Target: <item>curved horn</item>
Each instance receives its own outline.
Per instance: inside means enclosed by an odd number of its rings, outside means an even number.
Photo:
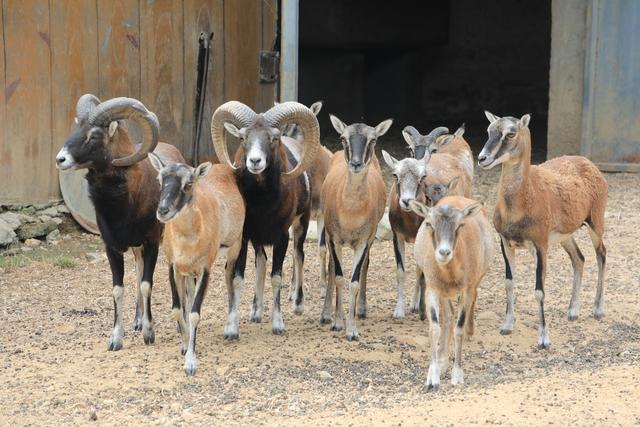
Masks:
[[[90,113],[94,110],[96,106],[100,104],[100,100],[92,94],[85,94],[80,97],[76,105],[76,116],[78,120],[87,119]]]
[[[403,137],[405,133],[409,136],[409,140],[405,135],[405,141],[410,145],[415,145],[415,140],[419,140],[421,136],[419,132],[415,127],[411,126],[406,126],[403,130]]]
[[[229,122],[241,128],[249,126],[254,121],[256,114],[249,106],[237,101],[230,101],[223,104],[217,108],[212,117],[211,124],[211,135],[212,141],[216,155],[222,163],[226,162],[232,169],[236,169],[230,159],[224,137],[224,123]]]
[[[108,126],[111,122],[119,120],[132,120],[138,124],[143,130],[143,139],[140,148],[132,154],[122,158],[112,160],[112,165],[120,167],[129,166],[147,158],[147,154],[153,151],[158,143],[159,137],[159,124],[156,115],[148,110],[140,101],[132,98],[119,97],[108,100],[96,106],[89,116],[89,123],[94,125],[103,126]]]
[[[304,136],[304,143],[302,157],[296,166],[290,171],[285,173],[283,177],[288,180],[295,179],[310,167],[320,146],[320,138],[319,125],[316,117],[308,107],[296,102],[285,102],[273,107],[264,114],[265,118],[270,125],[277,128],[281,128],[290,123],[298,124]]]
[[[445,134],[449,134],[449,129],[446,127],[442,127],[442,126],[434,129],[425,137],[429,140],[429,144],[431,144],[437,140],[437,138]]]

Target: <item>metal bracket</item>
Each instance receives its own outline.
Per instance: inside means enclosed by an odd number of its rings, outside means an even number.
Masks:
[[[272,83],[278,81],[279,73],[279,61],[280,55],[278,51],[260,51],[259,58],[259,79],[260,83]]]

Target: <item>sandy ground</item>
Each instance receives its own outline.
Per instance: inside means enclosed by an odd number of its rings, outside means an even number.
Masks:
[[[537,308],[533,292],[534,269],[530,254],[519,251],[515,331],[508,337],[497,333],[504,312],[503,261],[496,250],[490,274],[481,285],[476,318],[476,335],[463,347],[466,386],[450,386],[448,372],[438,393],[427,393],[424,388],[429,356],[428,324],[410,313],[403,323],[390,319],[395,305],[395,269],[391,242],[377,242],[373,247],[368,290],[369,318],[359,321],[360,341],[354,342],[318,323],[322,303],[318,284],[318,266],[314,243],[307,243],[305,314],[296,317],[287,302],[284,308],[286,335],[274,337],[270,330],[270,285],[265,286],[266,313],[262,324],[249,323],[250,302],[253,294],[253,272],[249,269],[243,296],[240,341],[226,343],[221,336],[226,315],[226,291],[218,262],[203,309],[198,338],[198,375],[186,378],[171,312],[166,260],[159,261],[153,297],[156,343],[145,347],[141,335],[128,329],[123,350],[114,353],[106,351],[113,315],[109,267],[104,256],[89,262],[83,253],[99,251],[99,238],[78,234],[57,246],[38,250],[26,260],[3,260],[0,270],[0,425],[87,424],[94,416],[97,424],[320,425],[446,425],[476,424],[531,425],[638,425],[640,421],[640,298],[637,285],[640,269],[638,255],[640,232],[640,176],[619,174],[609,175],[610,197],[607,219],[608,276],[606,283],[606,316],[598,322],[591,315],[597,269],[594,254],[585,229],[578,232],[578,243],[586,257],[581,317],[573,323],[567,320],[572,274],[569,258],[559,246],[551,250],[546,305],[552,345],[548,351],[536,349]],[[478,173],[475,191],[492,212],[498,171]],[[133,268],[130,254],[127,258],[125,321],[129,327],[134,315]],[[60,262],[55,256],[61,254],[75,262]]]

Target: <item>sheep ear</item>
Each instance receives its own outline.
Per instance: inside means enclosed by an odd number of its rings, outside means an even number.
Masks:
[[[477,202],[465,207],[462,211],[463,217],[466,218],[473,216],[480,212],[482,208],[482,204],[478,202]]]
[[[428,217],[429,213],[429,208],[423,204],[415,200],[410,200],[409,205],[410,209],[417,215],[421,217],[426,219]]]
[[[448,184],[446,186],[448,191],[449,191],[456,186],[459,181],[460,176],[455,176],[454,178],[450,180]]]
[[[416,138],[419,134],[419,132],[412,126],[407,126],[403,129],[402,134],[406,142],[409,146],[413,148],[416,144],[417,141],[413,138]]]
[[[195,170],[194,174],[195,180],[202,178],[207,175],[212,167],[212,163],[210,162],[207,162],[200,164]]]
[[[118,123],[117,121],[113,121],[109,123],[108,134],[109,138],[113,137],[118,127]]]
[[[148,152],[148,157],[152,165],[157,172],[160,172],[165,166],[165,165],[162,161],[159,156],[158,156],[152,152],[150,152],[149,154]]]
[[[389,129],[393,123],[393,119],[388,119],[378,124],[375,128],[376,138],[383,136]]]
[[[490,123],[493,123],[500,119],[499,118],[499,117],[486,110],[484,112],[486,116]]]
[[[398,162],[398,160],[396,159],[387,152],[384,150],[382,150],[383,159],[388,166],[393,169],[396,165]]]
[[[531,117],[531,115],[530,114],[526,114],[522,116],[519,122],[520,128],[528,128]]]
[[[239,138],[240,136],[240,131],[234,124],[226,122],[224,124],[225,129],[232,135]]]
[[[317,116],[321,110],[323,105],[323,101],[317,101],[310,106],[310,110],[314,113],[313,114]]]
[[[342,135],[347,126],[346,125],[345,123],[335,116],[331,114],[330,115],[330,120],[334,128],[339,135]]]
[[[454,136],[455,137],[461,137],[464,135],[465,131],[465,123],[464,123],[455,131]]]

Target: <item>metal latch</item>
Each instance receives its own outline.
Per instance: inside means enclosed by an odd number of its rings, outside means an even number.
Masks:
[[[272,83],[278,81],[279,69],[279,51],[260,51],[259,72],[260,83]]]

